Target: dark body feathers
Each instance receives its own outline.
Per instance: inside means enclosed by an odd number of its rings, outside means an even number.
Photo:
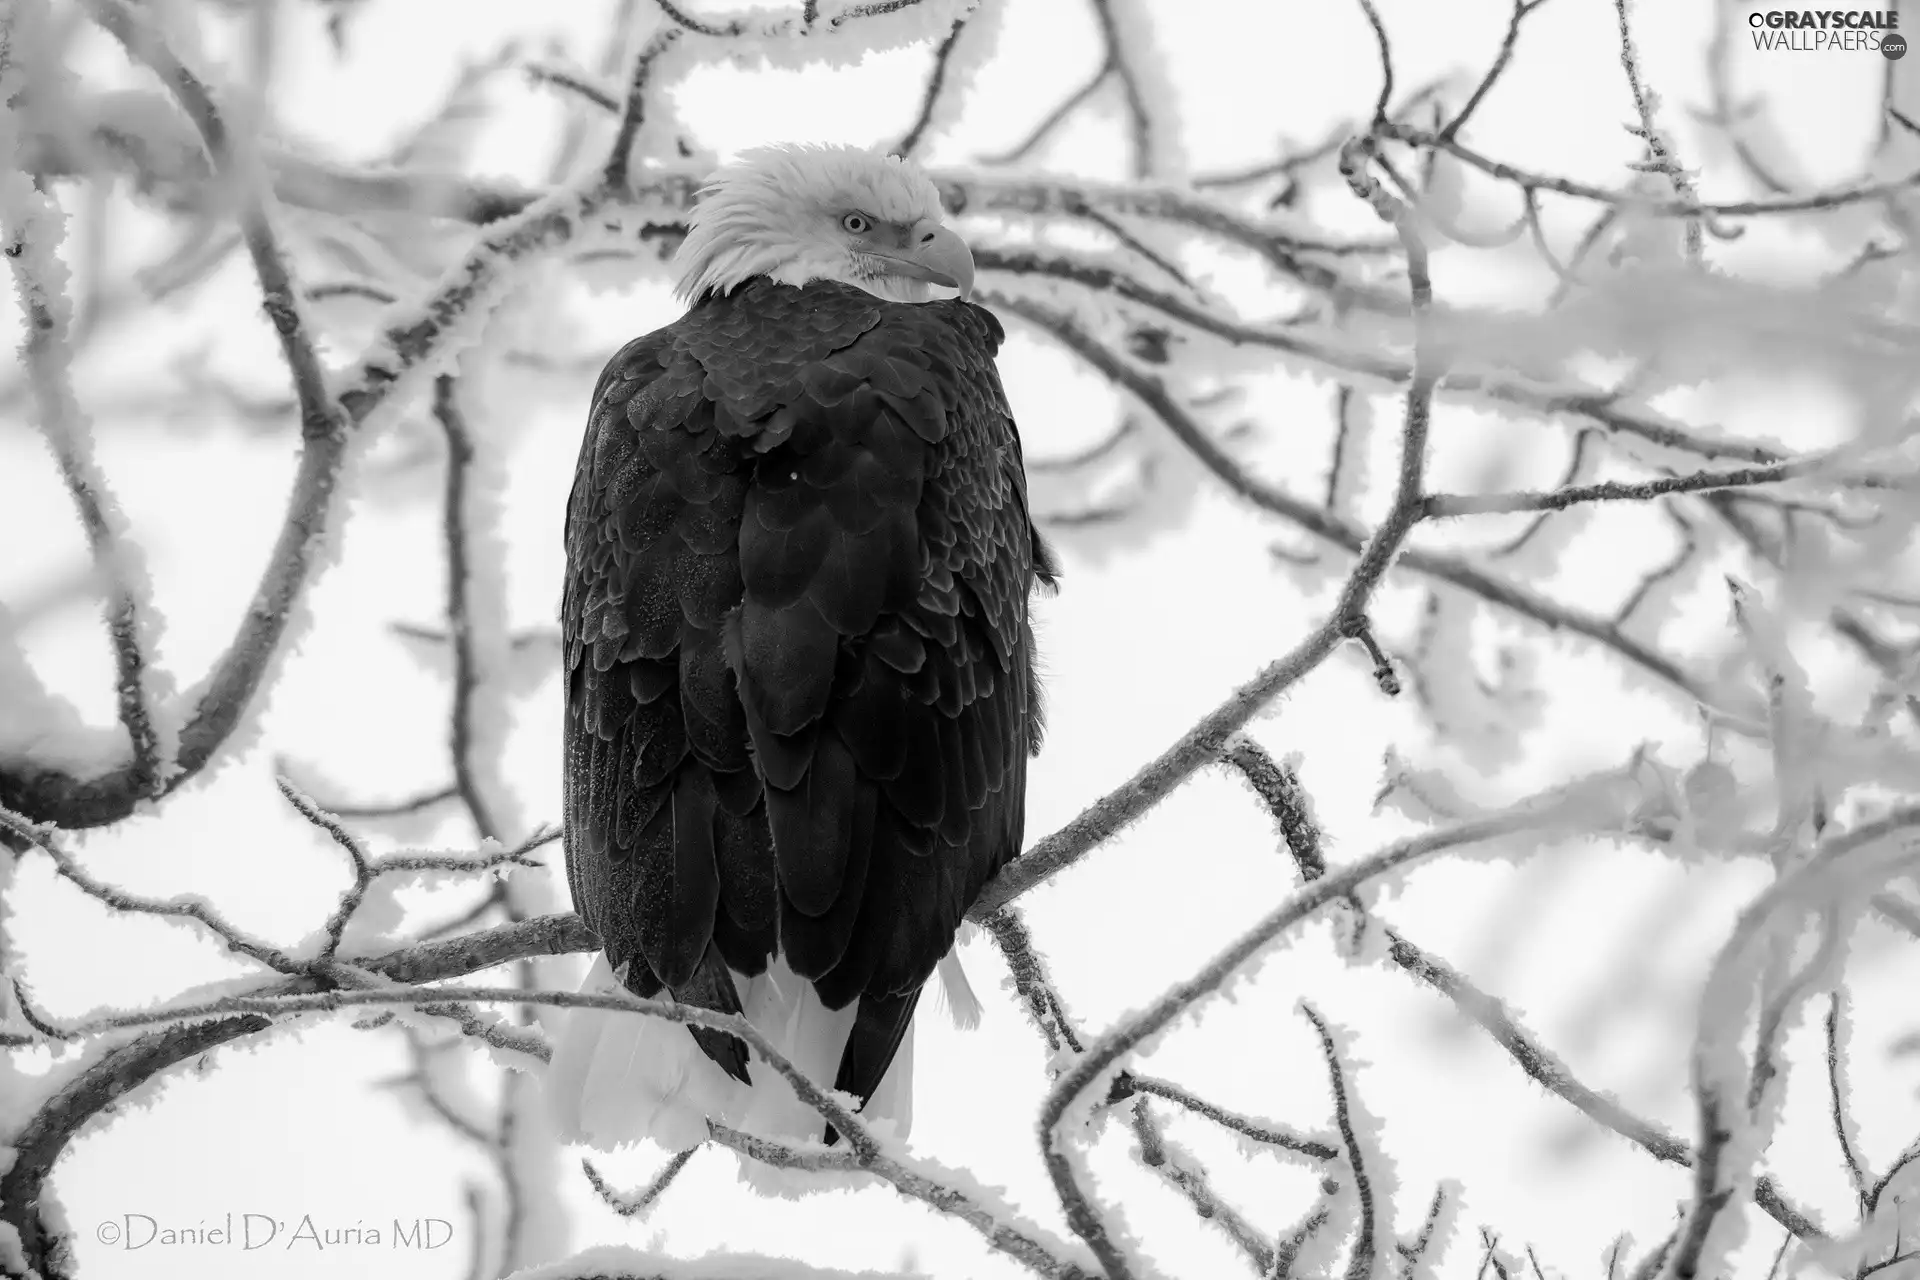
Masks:
[[[759,278],[623,348],[598,382],[567,513],[564,606],[566,856],[574,903],[631,989],[734,1013],[740,1002],[729,972],[763,973],[777,947],[831,1009],[860,1001],[834,1087],[868,1097],[892,1060],[920,992],[982,887],[1021,848],[1027,760],[1042,732],[1027,598],[1036,577],[1051,583],[1054,569],[1028,517],[1020,443],[992,360],[1004,333],[989,311],[961,302],[898,305],[836,282],[784,287]],[[746,1047],[729,1035],[696,1031],[702,1050],[739,1079],[748,1079]]]

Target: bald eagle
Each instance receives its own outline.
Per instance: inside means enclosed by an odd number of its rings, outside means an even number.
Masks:
[[[861,1099],[868,1119],[910,1125],[912,1018],[935,969],[955,1010],[977,1010],[952,950],[964,913],[1022,843],[1027,760],[1040,744],[1043,721],[1028,600],[1056,571],[1028,511],[1020,440],[993,360],[1004,335],[993,314],[967,300],[975,271],[968,246],[945,225],[937,187],[910,162],[853,147],[785,146],[747,152],[702,189],[676,260],[683,318],[625,345],[598,378],[567,511],[563,605],[565,852],[573,903],[604,946],[582,990],[620,990],[746,1016],[813,1080]],[[676,1150],[704,1142],[710,1117],[764,1136],[835,1137],[736,1036],[642,1017],[579,1011],[560,1034],[547,1088],[563,1135],[607,1148],[645,1136]],[[960,297],[930,302],[935,286]]]

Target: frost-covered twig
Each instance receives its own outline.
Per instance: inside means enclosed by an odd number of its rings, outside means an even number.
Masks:
[[[469,476],[474,458],[474,444],[457,400],[455,379],[448,374],[435,378],[433,412],[442,429],[448,448],[442,528],[447,580],[447,628],[452,656],[453,684],[450,718],[450,751],[456,791],[482,839],[500,840],[502,832],[477,778],[474,758],[474,693],[478,681],[473,619],[470,608],[471,578],[466,510]]]
[[[194,896],[158,900],[130,893],[92,878],[61,845],[56,833],[46,826],[30,822],[22,816],[0,808],[0,826],[28,845],[42,850],[53,862],[57,873],[88,896],[117,911],[192,921],[212,934],[232,952],[243,955],[282,974],[300,974],[306,966],[275,947],[236,928],[208,903]]]
[[[590,1185],[603,1203],[621,1217],[632,1220],[644,1216],[686,1166],[697,1151],[698,1147],[675,1153],[657,1175],[639,1190],[631,1193],[621,1192],[607,1183],[591,1160],[582,1158],[582,1169]]]
[[[1123,1070],[1115,1074],[1109,1094],[1109,1101],[1118,1102],[1136,1094],[1146,1094],[1167,1100],[1246,1138],[1322,1162],[1339,1158],[1339,1150],[1322,1141],[1306,1137],[1270,1122],[1254,1120],[1213,1104],[1168,1081]]]
[[[1387,120],[1393,94],[1395,79],[1391,46],[1383,20],[1371,0],[1357,0],[1374,36],[1381,70],[1381,84],[1372,118],[1376,123]]]
[[[315,1012],[334,1012],[365,1005],[400,1005],[425,1008],[437,1005],[516,1004],[626,1012],[728,1032],[746,1041],[794,1090],[797,1096],[846,1138],[850,1149],[861,1158],[877,1150],[876,1140],[855,1115],[793,1065],[762,1032],[742,1016],[721,1014],[671,1001],[643,1001],[621,993],[530,991],[517,988],[458,986],[425,987],[391,981],[364,966],[339,965],[334,968],[380,979],[382,985],[343,990],[238,992],[202,1001],[97,1016],[64,1028],[75,1035],[91,1038],[122,1030],[178,1024],[244,1013],[278,1017]]]
[[[1779,1060],[1785,1048],[1784,1038],[1789,1020],[1797,1014],[1801,1005],[1821,987],[1835,982],[1845,943],[1844,929],[1836,913],[1830,909],[1821,913],[1819,924],[1821,934],[1814,956],[1767,992],[1760,1009],[1745,1103],[1749,1113],[1761,1112],[1769,1089],[1784,1070]],[[1782,939],[1779,950],[1785,954],[1789,948]],[[1769,984],[1774,975],[1768,972]]]
[[[502,603],[478,588],[476,556],[496,531],[489,525],[490,509],[475,500],[482,480],[475,467],[478,443],[460,404],[458,379],[442,373],[434,381],[433,413],[447,444],[441,532],[447,586],[444,612],[452,664],[448,746],[456,793],[474,830],[484,843],[502,840],[507,798],[493,794],[482,781],[488,770],[481,759],[480,694],[488,663],[509,647]],[[528,1165],[544,1159],[543,1130],[527,1123],[528,1091],[522,1075],[510,1072],[500,1079],[490,1153],[502,1204],[497,1217],[498,1253],[504,1268],[528,1260],[529,1230],[536,1198],[551,1193],[551,1177]],[[482,908],[498,906],[510,921],[526,914],[515,881],[499,880],[487,892]],[[651,42],[634,74],[632,91],[637,102],[651,78],[650,66],[678,34],[670,29]],[[559,830],[542,830],[529,837],[512,856],[524,865],[538,866],[523,854],[560,835]],[[537,984],[533,964],[522,959],[513,972],[518,985],[529,990]],[[497,1030],[523,1039],[540,1039],[537,1027]],[[624,157],[634,146],[629,136],[618,154]]]
[[[72,1139],[94,1118],[177,1064],[197,1059],[221,1046],[269,1031],[274,1021],[259,1014],[248,1013],[149,1032],[111,1049],[56,1089],[9,1140],[17,1159],[0,1174],[0,1205],[25,1207],[39,1204],[45,1180]],[[424,943],[381,955],[349,960],[355,967],[401,983],[419,984],[457,977],[530,956],[563,954],[598,949],[599,941],[575,915],[548,915],[444,941]],[[21,1218],[0,1218],[16,1227],[31,1255],[44,1252],[46,1227],[31,1213]],[[322,980],[301,974],[260,990],[262,994],[312,992]]]
[[[284,775],[275,779],[283,796],[302,817],[325,833],[347,854],[353,874],[353,880],[324,926],[326,937],[319,958],[324,964],[332,961],[347,925],[363,900],[366,891],[373,878],[372,864],[361,844],[336,817],[323,811]]]
[[[1163,225],[1255,253],[1282,278],[1327,295],[1330,300],[1369,312],[1395,317],[1407,315],[1405,296],[1326,265],[1313,255],[1373,257],[1391,250],[1392,242],[1375,239],[1330,239],[1305,231],[1298,219],[1251,218],[1229,204],[1165,184],[1108,184],[980,169],[932,171],[947,210],[954,215],[987,214],[1038,222],[1059,218],[1079,218],[1092,209],[1112,218]]]
[[[1781,1090],[1772,1088],[1769,1097],[1753,1097],[1740,1036],[1754,987],[1772,941],[1808,911],[1821,914],[1824,946],[1801,977],[1770,997],[1789,1007],[1828,982],[1854,912],[1886,881],[1918,857],[1910,833],[1920,822],[1920,809],[1908,804],[1824,842],[1811,858],[1781,876],[1744,909],[1710,970],[1703,992],[1689,1075],[1700,1129],[1694,1166],[1694,1194],[1670,1261],[1671,1274],[1684,1280],[1713,1264],[1737,1241],[1738,1217],[1730,1213],[1766,1146]],[[1787,1012],[1762,1008],[1763,1027],[1782,1028]],[[1757,1061],[1772,1051],[1764,1041],[1756,1048]]]
[[[410,816],[459,797],[457,789],[451,785],[421,792],[395,800],[382,802],[314,801],[321,807],[342,819],[374,819]]]
[[[1864,1197],[1864,1208],[1870,1212],[1877,1210],[1881,1200],[1900,1174],[1920,1161],[1920,1137],[1916,1137],[1890,1164],[1887,1171],[1872,1186]]]
[[[465,1036],[503,1054],[519,1056],[542,1063],[550,1062],[552,1050],[544,1035],[536,1028],[518,1027],[481,1017],[468,1007],[456,1002],[428,998],[435,993],[430,990],[418,993],[414,1007],[423,1014],[448,1020]],[[356,990],[405,988],[384,977],[353,965],[335,962],[316,966],[316,972],[345,988]],[[492,1143],[497,1147],[505,1140],[496,1134]]]
[[[416,1090],[425,1106],[446,1126],[470,1142],[483,1148],[491,1146],[493,1137],[460,1111],[445,1095],[433,1077],[433,1052],[423,1032],[414,1027],[404,1027],[413,1065],[409,1073],[387,1082],[391,1087],[402,1087]]]
[[[1635,586],[1614,613],[1613,622],[1616,627],[1626,627],[1635,614],[1662,586],[1674,582],[1694,561],[1701,549],[1701,542],[1693,522],[1676,510],[1673,504],[1668,504],[1666,509],[1669,520],[1676,529],[1678,544],[1673,554],[1665,561],[1651,567],[1641,574]]]
[[[1733,0],[1717,0],[1711,38],[1704,59],[1710,104],[1709,111],[1695,110],[1696,118],[1719,128],[1735,157],[1750,177],[1765,191],[1778,195],[1787,194],[1792,188],[1761,156],[1742,125],[1763,111],[1763,104],[1757,98],[1735,105],[1731,84],[1731,59],[1737,20]]]
[[[1524,189],[1544,190],[1591,201],[1632,208],[1654,217],[1700,217],[1723,218],[1760,217],[1833,210],[1853,205],[1880,201],[1920,187],[1920,171],[1893,179],[1828,189],[1805,196],[1729,202],[1699,202],[1678,198],[1663,200],[1644,198],[1569,178],[1530,171],[1486,156],[1454,139],[1442,139],[1434,131],[1389,120],[1374,130],[1381,137],[1419,148],[1437,148],[1498,180],[1514,183]]]
[[[845,1147],[814,1146],[803,1148],[748,1134],[711,1120],[707,1125],[711,1139],[742,1155],[775,1168],[820,1173],[867,1173],[880,1177],[904,1197],[918,1201],[968,1224],[993,1247],[1049,1280],[1095,1280],[1095,1276],[1068,1258],[1064,1242],[1050,1240],[1044,1229],[1027,1222],[1007,1205],[984,1203],[977,1192],[972,1195],[944,1182],[922,1161],[912,1161],[877,1148],[866,1156]]]
[[[1704,494],[1703,505],[1729,529],[1760,561],[1780,569],[1785,569],[1790,540],[1783,531],[1791,527],[1791,520],[1783,513],[1782,533],[1777,535],[1766,530],[1751,515],[1734,502],[1735,494],[1722,492]],[[1827,614],[1827,621],[1835,635],[1847,643],[1891,681],[1904,682],[1905,652],[1875,634],[1862,618],[1844,604],[1834,604]]]
[[[21,352],[39,425],[57,463],[83,529],[95,568],[107,586],[106,626],[115,665],[116,709],[133,753],[126,785],[140,797],[154,796],[165,784],[178,743],[174,725],[158,717],[158,704],[171,695],[170,684],[151,663],[157,620],[152,610],[143,555],[128,533],[126,520],[95,458],[85,414],[73,389],[72,303],[67,286],[69,271],[60,256],[66,218],[50,194],[40,191],[26,169],[16,167],[20,114],[11,102],[18,96],[20,70],[6,53],[21,12],[10,9],[0,24],[0,81],[8,82],[0,104],[7,117],[0,121],[0,207],[6,214],[0,233],[26,322]]]
[[[1156,131],[1164,126],[1151,111],[1143,84],[1143,72],[1135,63],[1134,51],[1128,49],[1115,9],[1135,0],[1089,0],[1098,26],[1105,51],[1105,64],[1121,88],[1126,108],[1132,169],[1136,177],[1145,177],[1153,172],[1156,148]],[[1144,20],[1145,14],[1134,15],[1135,23]]]
[[[1364,1280],[1373,1273],[1376,1254],[1383,1240],[1391,1240],[1391,1204],[1382,1205],[1368,1173],[1368,1157],[1352,1117],[1352,1084],[1347,1078],[1335,1037],[1324,1017],[1309,1003],[1302,1001],[1300,1007],[1317,1031],[1333,1089],[1335,1123],[1340,1134],[1359,1209],[1359,1218],[1352,1252],[1345,1274],[1347,1280]]]
[[[1665,495],[1747,487],[1777,483],[1811,475],[1832,464],[1832,458],[1822,455],[1791,459],[1770,465],[1621,482],[1617,481],[1567,487],[1545,491],[1524,491],[1496,494],[1434,494],[1426,500],[1425,514],[1431,518],[1447,518],[1467,515],[1561,510],[1583,503],[1609,501],[1649,501]]]
[[[1364,609],[1417,517],[1435,372],[1425,367],[1417,342],[1403,430],[1402,462],[1393,506],[1362,552],[1329,618],[1292,651],[1260,672],[1133,778],[1017,859],[988,885],[970,915],[980,919],[1080,857],[1161,800],[1198,769],[1219,756],[1229,737],[1243,727],[1265,704],[1323,662]],[[1124,364],[1089,341],[1087,350],[1097,352],[1164,421],[1192,423],[1158,381]],[[1432,290],[1423,270],[1409,270],[1416,311],[1423,310]],[[1196,431],[1190,446],[1218,453],[1217,447]],[[1068,332],[1073,330],[1061,317],[1029,309],[1028,315],[1042,314]],[[1118,1258],[1095,1247],[1103,1262],[1110,1265]],[[1084,1215],[1076,1227],[1100,1230]]]
[[[1872,1182],[1856,1144],[1854,1122],[1849,1110],[1845,1078],[1844,1029],[1849,1015],[1844,1007],[1845,991],[1838,989],[1830,993],[1827,1012],[1824,1019],[1825,1061],[1831,1120],[1846,1171],[1858,1197],[1864,1203],[1872,1187]]]
[[[537,84],[550,84],[573,94],[610,115],[622,113],[621,100],[566,69],[546,64],[533,64],[525,68],[528,79]]]
[[[1273,1261],[1262,1280],[1285,1280],[1294,1275],[1296,1262],[1300,1254],[1329,1223],[1334,1196],[1340,1189],[1337,1183],[1328,1180],[1322,1184],[1323,1194],[1317,1203],[1288,1230],[1281,1235],[1274,1251]]]
[[[1632,131],[1645,142],[1649,159],[1645,167],[1666,177],[1679,199],[1689,206],[1698,208],[1699,202],[1691,177],[1675,156],[1671,142],[1661,131],[1655,118],[1658,102],[1657,96],[1643,84],[1638,55],[1632,38],[1628,12],[1629,0],[1614,0],[1620,43],[1620,58],[1634,102],[1639,124]],[[1688,258],[1697,262],[1703,250],[1703,216],[1689,212],[1685,217],[1685,245]]]
[[[947,89],[949,64],[961,39],[969,20],[974,15],[968,14],[957,21],[936,49],[915,119],[892,149],[893,153],[911,159],[930,130],[943,93]]]
[[[1386,930],[1390,955],[1396,964],[1449,999],[1460,1012],[1483,1029],[1532,1080],[1569,1103],[1598,1124],[1631,1141],[1661,1161],[1686,1167],[1692,1165],[1695,1155],[1687,1143],[1653,1123],[1631,1113],[1615,1099],[1588,1086],[1575,1077],[1570,1068],[1527,1031],[1503,1002],[1476,987],[1467,977],[1391,929]],[[1797,1237],[1820,1240],[1825,1234],[1805,1212],[1789,1204],[1766,1176],[1755,1181],[1755,1202]]]
[[[528,206],[523,212],[492,229],[416,303],[399,305],[382,320],[379,334],[361,359],[340,378],[339,400],[355,424],[364,424],[383,406],[420,386],[428,373],[439,373],[439,365],[475,339],[479,323],[507,293],[521,262],[558,250],[587,233],[615,195],[596,178],[584,187],[559,187]],[[665,171],[616,194],[643,213],[662,201],[675,210],[689,208],[699,179],[690,171]],[[639,230],[641,238],[661,232],[650,224]]]
[[[993,936],[1008,965],[1017,990],[1024,1000],[1029,1015],[1047,1039],[1050,1050],[1057,1053],[1063,1049],[1078,1053],[1083,1047],[1070,1016],[1041,956],[1035,951],[1023,916],[1011,906],[998,908],[980,921]]]
[[[168,48],[158,33],[116,0],[91,0],[94,16],[135,58],[151,67],[193,121],[220,177],[243,188],[239,214],[242,233],[296,393],[302,425],[302,448],[291,500],[261,581],[232,641],[193,698],[193,708],[181,730],[177,769],[168,782],[174,786],[204,768],[236,727],[264,677],[326,546],[351,426],[363,420],[394,380],[382,379],[379,392],[362,387],[358,401],[333,398],[307,328],[287,262],[261,199],[251,192],[251,175],[237,171],[234,143],[208,89]],[[141,768],[137,761],[94,778],[79,779],[53,769],[0,778],[0,803],[72,827],[99,825],[124,817],[145,793],[137,784]],[[420,359],[441,330],[436,323],[413,350]]]
[[[681,36],[681,27],[668,25],[657,32],[635,58],[619,125],[603,173],[608,188],[618,189],[626,185],[635,141],[644,119],[654,64]]]
[[[1321,834],[1308,797],[1290,764],[1276,762],[1262,747],[1243,733],[1230,740],[1222,757],[1245,777],[1273,817],[1283,844],[1306,882],[1325,874],[1327,867]],[[1360,637],[1376,650],[1375,678],[1393,677],[1392,669],[1366,631]],[[1356,897],[1347,901],[1353,927],[1364,927],[1365,908]]]
[[[1077,110],[1088,101],[1114,73],[1114,62],[1109,51],[1092,76],[1062,98],[1060,102],[1037,122],[1021,140],[1006,150],[981,157],[982,164],[996,167],[1017,164],[1024,160],[1052,134]]]
[[[14,978],[11,983],[15,1006],[21,1018],[33,1032],[46,1039],[58,1042],[70,1041],[76,1038],[36,1009],[35,1004],[18,978]],[[16,1037],[14,1032],[7,1033],[9,1047],[21,1047],[34,1043],[31,1037]]]
[[[373,858],[332,812],[326,812],[282,774],[276,780],[283,795],[304,818],[324,832],[347,853],[354,876],[323,928],[326,940],[317,960],[324,965],[333,961],[345,931],[373,882],[383,875],[431,872],[458,873],[484,872],[510,866],[538,869],[541,864],[529,856],[531,850],[560,836],[557,830],[543,828],[514,849],[485,848],[473,855],[449,855],[400,852]],[[484,838],[488,844],[495,843],[490,836]]]
[[[1223,450],[1156,377],[1149,375],[1086,332],[1076,321],[1057,309],[985,289],[982,298],[1027,319],[1140,401],[1233,493],[1347,552],[1357,553],[1366,545],[1367,531],[1347,519],[1301,499],[1251,474]],[[1516,579],[1500,576],[1462,556],[1412,547],[1401,554],[1396,565],[1448,583],[1552,630],[1587,637],[1697,702],[1714,702],[1708,682],[1683,670],[1672,657],[1626,634],[1614,620],[1548,599]],[[1578,411],[1606,424],[1671,443],[1665,425],[1608,406],[1600,396],[1560,396],[1517,383],[1497,383],[1470,373],[1451,374],[1447,387],[1495,386],[1514,403],[1550,412]],[[1384,374],[1392,368],[1404,384],[1412,371],[1407,364],[1386,360],[1376,370]],[[1033,864],[1023,857],[1002,874],[1021,878]]]
[[[299,399],[303,436],[308,440],[342,437],[346,424],[327,391],[325,375],[299,308],[286,258],[259,195],[247,189],[238,213],[243,239],[255,266],[266,310],[274,326]],[[125,47],[131,58],[148,66],[166,86],[197,129],[220,178],[250,189],[253,175],[235,172],[238,149],[208,88],[169,49],[159,32],[117,0],[86,0],[99,23]]]
[[[1621,790],[1619,777],[1604,775],[1555,790],[1517,808],[1413,836],[1310,884],[1246,932],[1197,974],[1171,987],[1143,1012],[1129,1017],[1092,1045],[1063,1073],[1048,1094],[1037,1126],[1045,1162],[1070,1224],[1110,1271],[1122,1276],[1131,1272],[1077,1177],[1064,1148],[1070,1139],[1063,1129],[1069,1115],[1121,1059],[1162,1030],[1188,1008],[1220,989],[1240,966],[1327,903],[1346,897],[1371,879],[1411,865],[1446,850],[1531,830],[1542,831],[1593,819],[1596,808],[1610,807],[1609,793]]]
[[[1088,0],[1101,42],[1101,59],[1094,73],[1044,114],[1022,139],[1007,150],[982,158],[983,163],[996,167],[1020,164],[1110,80],[1119,83],[1126,107],[1131,164],[1136,177],[1145,177],[1153,171],[1158,132],[1166,128],[1166,122],[1155,119],[1144,88],[1143,76],[1127,46],[1114,6],[1127,4],[1131,0]],[[1136,25],[1146,17],[1143,13],[1129,16]]]
[[[1325,873],[1327,866],[1319,829],[1313,817],[1310,803],[1293,769],[1274,760],[1258,743],[1241,733],[1230,740],[1221,757],[1240,771],[1269,810],[1290,853],[1306,880],[1314,879]]]
[[[1401,1280],[1411,1280],[1424,1272],[1431,1275],[1431,1260],[1428,1255],[1436,1239],[1443,1216],[1455,1207],[1455,1197],[1449,1196],[1449,1190],[1458,1184],[1444,1182],[1436,1187],[1418,1233],[1412,1241],[1399,1244],[1397,1250],[1403,1264],[1400,1272]],[[1539,4],[1545,0],[1534,0]]]
[[[1136,1099],[1132,1111],[1132,1128],[1138,1140],[1140,1160],[1185,1197],[1199,1217],[1219,1227],[1257,1270],[1264,1273],[1273,1266],[1275,1251],[1241,1214],[1214,1192],[1202,1166],[1166,1140],[1143,1097]]]
[[[1527,17],[1547,0],[1514,0],[1508,24],[1501,45],[1492,64],[1460,109],[1437,133],[1440,138],[1450,140],[1464,128],[1508,66],[1514,52],[1522,25]]]

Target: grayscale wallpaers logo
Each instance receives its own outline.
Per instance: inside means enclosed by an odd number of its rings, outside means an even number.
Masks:
[[[1829,10],[1771,9],[1752,12],[1747,16],[1755,48],[1770,51],[1824,52],[1833,51],[1878,52],[1889,60],[1897,60],[1906,53],[1907,43],[1897,31],[1899,15],[1896,10]]]

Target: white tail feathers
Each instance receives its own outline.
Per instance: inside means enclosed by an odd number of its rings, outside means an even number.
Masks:
[[[590,1009],[568,1011],[544,1082],[548,1108],[560,1137],[606,1150],[647,1138],[670,1150],[686,1150],[706,1141],[708,1117],[757,1136],[792,1142],[819,1141],[824,1127],[817,1113],[800,1100],[784,1077],[754,1054],[750,1064],[751,1088],[734,1080],[703,1054],[683,1025],[641,1015]],[[750,979],[734,974],[745,1016],[811,1081],[830,1088],[857,1006],[826,1010],[811,987],[776,956],[766,973]],[[911,1127],[914,1028],[909,1025],[893,1063],[860,1115],[865,1122],[885,1124],[895,1137],[905,1139]],[[953,952],[940,965],[941,986],[957,1026],[969,1027],[978,1022],[979,1004]],[[618,992],[624,989],[604,955],[598,957],[579,989],[584,993]],[[749,1168],[749,1180],[772,1193],[802,1188],[762,1176],[772,1170]]]
[[[747,1089],[706,1058],[683,1026],[656,1018],[615,1011],[581,1008],[568,1011],[544,1082],[548,1108],[561,1137],[607,1150],[647,1138],[671,1150],[685,1150],[706,1141],[706,1116],[725,1119],[739,1112]],[[597,957],[579,990],[584,994],[618,993],[624,989],[604,954]]]

